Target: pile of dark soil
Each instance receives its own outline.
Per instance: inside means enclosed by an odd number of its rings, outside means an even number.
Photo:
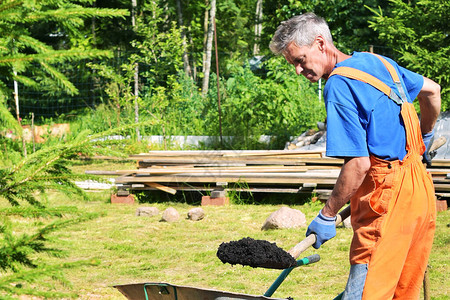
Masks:
[[[223,263],[228,263],[233,265],[237,264],[250,266],[254,268],[259,267],[275,269],[284,269],[296,266],[296,260],[287,252],[276,245],[276,243],[272,243],[264,240],[256,240],[249,237],[236,241],[231,241],[227,243],[223,243],[218,247],[217,256]]]

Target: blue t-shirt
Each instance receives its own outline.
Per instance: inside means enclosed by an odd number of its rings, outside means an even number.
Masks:
[[[373,155],[382,159],[389,160],[403,159],[406,154],[406,134],[400,111],[401,107],[379,90],[364,82],[333,74],[328,80],[324,89],[324,96],[327,113],[327,142],[326,155],[333,157],[357,157]],[[382,81],[398,93],[397,89],[388,71],[380,59],[370,53],[354,52],[352,57],[338,63],[336,67],[346,66],[361,70],[374,76]],[[402,81],[403,87],[409,102],[413,101],[421,90],[424,81],[423,77],[400,66],[391,59],[386,58],[394,67]]]

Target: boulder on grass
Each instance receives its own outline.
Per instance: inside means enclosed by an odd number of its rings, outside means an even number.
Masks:
[[[147,217],[151,217],[159,214],[159,209],[155,207],[138,207],[136,210],[135,215],[138,216]]]
[[[180,216],[179,212],[174,208],[173,207],[169,207],[163,212],[161,221],[168,222],[175,222],[179,220]]]
[[[190,210],[189,211],[187,215],[188,215],[188,219],[195,221],[198,221],[203,219],[205,215],[205,214],[204,210],[200,207],[196,207],[198,208],[193,208]]]
[[[352,216],[348,217],[345,219],[344,220],[342,223],[344,225],[341,225],[345,228],[352,228],[351,221],[351,217]]]
[[[287,207],[283,207],[278,210],[272,213],[266,220],[263,225],[261,229],[263,230],[278,229],[287,228],[306,227],[306,220],[305,216],[301,211]]]

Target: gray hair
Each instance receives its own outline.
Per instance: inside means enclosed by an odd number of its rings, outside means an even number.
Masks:
[[[327,22],[322,18],[311,12],[296,16],[295,16],[286,21],[282,22],[277,29],[269,46],[272,52],[277,55],[282,54],[290,43],[293,42],[298,46],[310,46],[319,35],[329,42],[333,43],[332,37]]]

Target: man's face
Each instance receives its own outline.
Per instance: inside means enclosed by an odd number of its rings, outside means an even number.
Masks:
[[[300,75],[301,74],[307,78],[310,82],[316,82],[323,76],[324,72],[324,67],[325,57],[320,44],[316,39],[311,46],[303,46],[299,47],[293,42],[291,42],[283,53],[284,56],[288,63],[292,64],[295,68],[297,74]]]

